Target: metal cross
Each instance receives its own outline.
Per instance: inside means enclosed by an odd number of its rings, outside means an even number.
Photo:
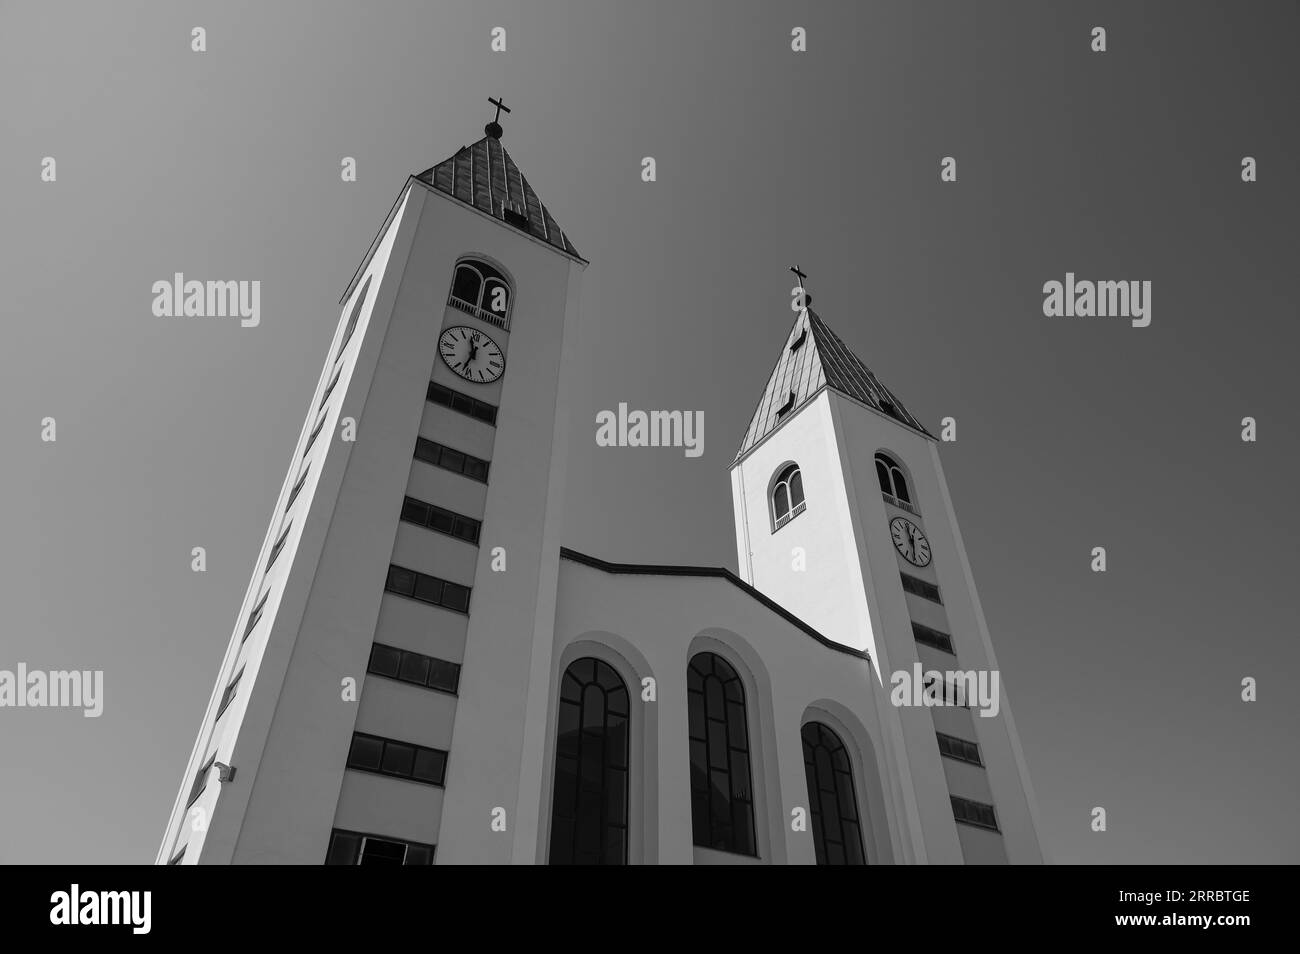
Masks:
[[[510,108],[506,107],[501,99],[496,99],[489,97],[489,102],[498,108],[493,123],[499,123],[500,114],[503,110],[507,113],[511,112]]]
[[[793,266],[788,269],[797,276],[800,289],[804,290],[804,284],[803,280],[808,276],[797,266]]]

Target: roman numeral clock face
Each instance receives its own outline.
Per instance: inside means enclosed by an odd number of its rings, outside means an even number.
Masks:
[[[467,381],[478,383],[490,383],[499,379],[504,371],[504,356],[496,342],[485,333],[466,326],[455,326],[444,330],[439,341],[439,353],[449,368]]]
[[[927,539],[919,527],[904,517],[895,517],[890,524],[891,534],[895,547],[908,562],[919,567],[927,566],[931,561],[931,550]]]

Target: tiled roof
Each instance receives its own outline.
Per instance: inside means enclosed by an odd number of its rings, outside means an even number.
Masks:
[[[489,135],[470,146],[463,147],[454,155],[422,173],[417,178],[439,190],[494,217],[519,228],[575,258],[582,258],[504,148],[499,139]]]
[[[910,428],[931,437],[921,423],[909,413],[898,399],[825,323],[810,307],[796,319],[749,425],[737,455],[737,459],[779,426],[784,419],[825,386],[884,413]],[[798,348],[791,350],[797,342],[801,342]]]

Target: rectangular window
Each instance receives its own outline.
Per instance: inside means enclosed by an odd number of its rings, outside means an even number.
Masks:
[[[492,425],[496,424],[497,407],[472,397],[462,394],[443,385],[431,382],[428,387],[427,394],[428,401],[470,416]]]
[[[375,643],[372,648],[368,672],[415,685],[453,694],[457,692],[460,668],[458,664],[413,652]]]
[[[445,751],[365,734],[355,731],[347,762],[348,768],[439,786],[444,784],[447,753]]]
[[[267,566],[267,571],[273,565],[284,546],[291,527],[291,522],[284,530],[274,545],[269,558]]]
[[[224,691],[216,716],[218,720],[236,695],[238,686],[243,674],[244,670],[242,667]]]
[[[936,733],[939,747],[941,754],[947,757],[979,766],[983,765],[978,745],[972,742],[942,733]]]
[[[322,414],[320,419],[310,435],[308,440],[304,449],[304,457],[310,449],[323,428],[328,414]]]
[[[424,438],[418,438],[414,455],[417,459],[471,478],[483,482],[487,481],[489,462],[472,456]]]
[[[401,520],[431,529],[460,539],[477,545],[482,524],[477,520],[406,496],[400,515]]]
[[[436,846],[343,830],[336,829],[332,831],[325,865],[384,865],[422,866],[432,864]]]
[[[955,821],[994,831],[999,831],[993,806],[988,804],[956,796],[950,795]]]
[[[304,486],[308,475],[309,468],[306,468],[292,489],[287,501],[285,508],[285,512],[287,513]]]
[[[269,597],[269,589],[260,599],[250,614],[244,635],[241,641],[246,640],[253,630],[262,616],[264,607]]]
[[[333,391],[340,380],[342,368],[340,366],[335,372],[323,395],[320,405],[320,409],[324,407]]]
[[[193,783],[186,805],[187,808],[197,800],[206,786],[207,776],[208,772],[214,764],[216,753],[214,751],[199,770]]]
[[[924,681],[924,686],[928,693],[933,693],[933,697],[942,700],[945,705],[970,709],[969,703],[966,697],[965,689],[956,682],[938,678],[937,674],[931,676]]]
[[[951,637],[947,634],[912,621],[912,627],[916,641],[920,643],[950,654],[955,655]]]
[[[471,588],[390,564],[390,568],[385,587],[386,591],[463,613],[468,611]]]
[[[935,585],[905,573],[901,573],[902,584],[905,591],[912,594],[937,603],[941,603],[939,588]]]

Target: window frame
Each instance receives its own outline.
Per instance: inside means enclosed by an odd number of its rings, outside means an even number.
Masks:
[[[384,643],[374,642],[367,663],[367,673],[398,682],[457,697],[462,664],[393,646]],[[428,662],[427,672],[423,682],[402,677],[403,665],[407,657],[415,657]],[[390,650],[398,654],[396,674],[392,674],[375,668],[376,651]],[[454,677],[450,689],[433,683],[435,668],[434,663],[454,667]]]
[[[585,863],[626,865],[631,863],[634,754],[632,697],[623,673],[607,659],[585,653],[570,661],[560,673],[557,689],[547,857],[548,864],[561,865]],[[579,845],[591,818],[582,808],[584,794],[597,799],[596,832],[600,844],[595,861],[580,859]],[[589,725],[589,694],[599,695],[599,756],[592,760],[592,737],[587,734],[596,727]],[[599,793],[584,792],[583,779],[589,776],[593,761],[599,778]],[[618,845],[620,856],[613,862],[605,856],[613,833],[621,835]],[[621,806],[621,812],[610,809],[613,794],[621,795],[615,804]],[[621,720],[621,728],[611,727],[611,720]],[[621,748],[621,762],[614,754]]]
[[[353,730],[345,763],[345,769],[441,788],[445,788],[449,751]],[[380,743],[378,766],[374,768],[353,764],[353,749],[358,739]],[[439,757],[441,762],[437,781],[418,777],[415,771],[420,753],[432,753]],[[400,772],[385,768],[391,745],[396,753],[397,748],[410,749],[409,770]]]
[[[806,510],[807,499],[803,484],[801,467],[795,461],[787,461],[778,468],[768,491],[768,501],[769,515],[772,522],[772,533],[776,532],[789,523]],[[788,509],[782,514],[778,515],[776,509],[776,494],[781,487],[785,487]],[[800,501],[793,505],[793,481],[795,477],[799,478]]]
[[[479,256],[467,255],[457,260],[454,266],[446,304],[508,332],[510,328],[512,310],[516,293],[515,283],[501,267]],[[458,275],[463,267],[474,272],[479,279],[476,300],[471,302],[455,293]],[[484,299],[490,281],[497,281],[505,288],[507,295],[505,312],[499,313],[484,306]]]
[[[701,649],[690,657],[687,668],[688,714],[687,726],[692,820],[692,842],[695,847],[747,857],[761,858],[758,837],[758,793],[754,783],[755,774],[753,737],[750,731],[750,694],[738,669],[727,659],[711,649]],[[726,805],[731,833],[727,844],[720,847],[714,831],[715,816],[712,801],[714,772],[725,774],[727,785]],[[723,719],[709,716],[709,679],[715,679],[721,683]],[[709,723],[722,723],[721,738],[726,757],[724,769],[715,763],[714,754],[715,745],[711,743]],[[737,803],[743,805],[742,820],[747,823],[748,851],[739,842],[735,833]],[[735,706],[740,709],[744,746],[735,745],[732,721]],[[738,798],[733,776],[743,768],[747,798]],[[697,766],[697,745],[703,750],[703,780]],[[701,673],[696,661],[705,657],[709,659],[707,674]],[[707,832],[700,832],[698,822],[702,816],[708,820]],[[704,812],[697,811],[697,798],[703,798],[706,803]],[[740,753],[744,766],[737,766],[734,753]],[[739,698],[729,693],[727,685],[734,685]],[[723,677],[718,674],[719,663],[723,668]],[[697,735],[697,726],[702,727],[703,735]],[[700,685],[698,689],[693,685],[697,678]]]
[[[908,473],[898,459],[882,450],[877,450],[874,455],[873,461],[883,498],[889,503],[913,515],[920,516],[919,506],[913,498],[914,485]],[[898,492],[900,483],[904,492],[901,496]],[[884,472],[883,476],[881,470],[883,466]]]
[[[816,718],[810,718],[803,723],[800,731],[809,809],[817,865],[869,865],[860,796],[857,790],[856,768],[852,753],[841,735],[830,725]],[[832,760],[837,752],[843,754],[844,769],[831,765],[835,783],[831,792],[836,810],[836,821],[841,837],[840,842],[845,854],[845,860],[838,862],[829,861],[825,798],[827,791],[817,784],[815,747],[810,745],[806,733],[814,727],[819,737],[816,743],[830,751]],[[848,853],[850,843],[845,830],[847,824],[856,829],[856,846],[859,860],[849,860]],[[847,779],[849,804],[853,813],[851,818],[845,816],[840,781],[840,775]],[[827,746],[823,742],[827,735],[838,749]],[[808,764],[811,752],[814,765]]]

